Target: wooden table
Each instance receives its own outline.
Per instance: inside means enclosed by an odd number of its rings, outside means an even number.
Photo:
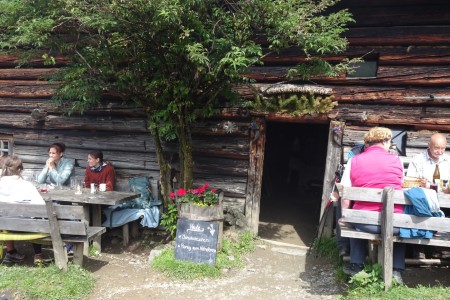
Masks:
[[[91,222],[92,226],[101,226],[102,215],[101,206],[106,205],[108,206],[121,204],[125,202],[139,197],[140,193],[112,191],[102,192],[98,192],[94,194],[90,194],[90,189],[83,189],[83,193],[79,195],[76,195],[74,190],[65,188],[61,189],[50,189],[45,193],[41,193],[41,196],[45,199],[64,202],[77,203],[86,207],[86,220]],[[101,236],[93,240],[93,246],[101,252]],[[89,209],[92,214],[92,219],[89,218]]]

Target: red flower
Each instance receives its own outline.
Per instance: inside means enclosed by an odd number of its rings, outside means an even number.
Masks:
[[[186,191],[184,189],[180,188],[177,192],[177,196],[181,197],[186,195]]]
[[[169,194],[169,197],[172,199],[176,198],[175,197],[175,193],[173,192]]]

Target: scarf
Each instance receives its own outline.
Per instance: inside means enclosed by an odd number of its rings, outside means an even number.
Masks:
[[[107,163],[103,162],[97,167],[93,166],[94,167],[90,167],[90,170],[97,173],[101,172],[102,168],[107,165],[105,164]]]

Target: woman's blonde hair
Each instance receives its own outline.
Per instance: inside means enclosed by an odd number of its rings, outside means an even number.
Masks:
[[[392,132],[389,128],[381,127],[372,127],[364,136],[364,140],[365,144],[370,144],[372,145],[377,143],[386,142],[392,139]]]
[[[14,155],[11,156],[7,155],[0,158],[1,176],[11,176],[16,175],[21,176],[21,173],[23,169],[23,165],[22,161],[18,156]]]

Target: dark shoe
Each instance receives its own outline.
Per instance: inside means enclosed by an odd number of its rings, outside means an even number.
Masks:
[[[353,263],[349,263],[344,265],[343,270],[344,273],[350,276],[353,276],[358,273],[364,269],[364,265],[360,264]]]
[[[394,270],[392,275],[393,279],[395,279],[398,284],[403,285],[404,285],[403,278],[402,280],[401,272],[396,270]]]
[[[5,257],[4,258],[2,263],[5,264],[11,264],[18,263],[22,262],[25,258],[25,254],[24,256],[16,251],[15,252],[11,254],[12,253],[6,253]]]

